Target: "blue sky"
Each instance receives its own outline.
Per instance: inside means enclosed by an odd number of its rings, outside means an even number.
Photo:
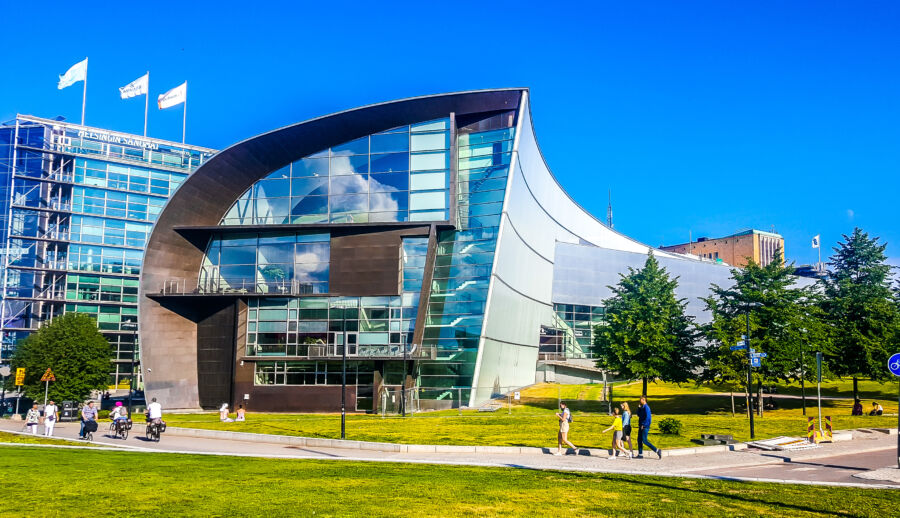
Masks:
[[[689,235],[714,237],[749,227],[777,231],[785,236],[787,257],[799,264],[816,260],[809,239],[821,233],[825,252],[856,225],[890,243],[887,252],[900,265],[900,219],[895,213],[900,179],[900,2],[664,2],[567,4],[463,1],[452,2],[305,4],[299,2],[143,4],[96,3],[33,7],[26,1],[4,6],[0,24],[8,45],[0,57],[0,118],[7,120],[17,112],[79,121],[81,102],[80,84],[58,92],[55,81],[68,67],[88,55],[87,124],[140,134],[143,122],[143,98],[120,101],[117,88],[151,70],[150,136],[180,140],[181,109],[158,110],[154,106],[155,95],[188,80],[187,141],[219,149],[263,131],[346,108],[404,97],[459,90],[517,86],[531,87],[536,132],[549,166],[577,201],[600,218],[605,218],[608,188],[612,190],[615,228],[653,246],[685,241]]]

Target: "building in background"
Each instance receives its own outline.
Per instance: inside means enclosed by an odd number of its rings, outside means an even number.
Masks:
[[[526,89],[500,89],[419,97],[363,107],[292,125],[253,137],[222,151],[192,174],[167,204],[151,233],[144,258],[140,294],[141,350],[146,391],[169,408],[213,408],[227,402],[260,411],[335,411],[341,407],[342,355],[348,355],[347,408],[359,411],[395,410],[404,403],[420,410],[478,405],[536,380],[539,362],[565,362],[567,377],[580,368],[584,379],[596,379],[589,328],[602,314],[602,299],[628,265],[641,266],[651,248],[614,231],[576,204],[559,185],[543,160],[536,141]],[[728,267],[658,250],[659,261],[678,270],[683,297],[705,295],[711,281],[727,284]]]
[[[55,316],[69,311],[92,314],[115,351],[110,371],[110,385],[127,389],[131,379],[131,365],[136,350],[138,286],[143,250],[151,228],[169,197],[191,172],[211,157],[213,150],[53,120],[20,116],[0,126],[0,225],[2,290],[0,294],[0,363],[8,361],[16,342]]]
[[[779,234],[757,230],[747,230],[719,238],[711,238],[701,237],[692,242],[659,247],[660,250],[681,254],[697,256],[701,259],[724,263],[728,265],[742,267],[748,265],[748,258],[752,258],[757,264],[764,266],[772,262],[776,256],[776,251],[784,261],[784,238]]]

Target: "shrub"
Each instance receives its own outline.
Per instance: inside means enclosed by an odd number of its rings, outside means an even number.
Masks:
[[[682,424],[679,420],[672,418],[664,418],[659,423],[659,429],[662,434],[673,435],[680,435],[682,430]]]
[[[109,417],[110,411],[108,410],[100,410],[98,413],[98,418],[101,419],[108,419]]]

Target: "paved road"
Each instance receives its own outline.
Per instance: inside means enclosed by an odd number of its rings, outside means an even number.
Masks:
[[[850,478],[852,474],[864,470],[890,466],[896,451],[896,437],[879,434],[862,434],[858,440],[827,445],[817,449],[786,454],[756,451],[747,451],[668,457],[658,460],[652,454],[646,459],[608,459],[607,455],[598,450],[560,457],[547,454],[425,453],[406,453],[373,451],[343,448],[295,447],[278,444],[226,439],[199,438],[164,434],[160,443],[150,442],[140,436],[132,435],[125,442],[107,435],[102,425],[101,430],[95,434],[95,443],[146,451],[330,460],[416,463],[510,467],[530,469],[555,469],[576,471],[664,475],[707,476],[867,484],[887,484],[891,483]],[[56,437],[77,440],[78,423],[59,423],[56,428]],[[0,420],[0,430],[22,430],[22,423]]]
[[[744,478],[769,478],[804,481],[855,483],[873,483],[882,484],[886,482],[866,480],[852,477],[856,473],[888,467],[897,467],[897,451],[895,445],[882,450],[822,457],[806,460],[800,458],[771,464],[701,470],[692,471],[697,474]]]

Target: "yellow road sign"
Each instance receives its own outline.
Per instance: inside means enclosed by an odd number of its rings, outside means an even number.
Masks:
[[[15,385],[20,386],[24,384],[25,374],[25,368],[17,368],[16,371]]]
[[[48,368],[44,374],[41,379],[42,382],[51,381],[56,381],[56,379],[53,373],[52,372],[51,368]]]

